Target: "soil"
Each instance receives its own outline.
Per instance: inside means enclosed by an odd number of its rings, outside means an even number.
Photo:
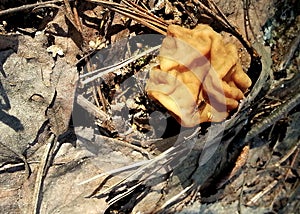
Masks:
[[[299,118],[300,48],[300,2],[295,0],[241,1],[214,1],[209,0],[191,1],[148,0],[136,1],[57,0],[53,1],[20,0],[12,1],[1,0],[0,6],[0,213],[9,213],[217,213],[300,213],[300,146]],[[223,36],[224,40],[234,43],[238,48],[243,69],[250,77],[253,83],[236,111],[230,113],[226,120],[218,123],[204,123],[192,128],[182,127],[162,105],[148,96],[145,90],[150,71],[157,62],[157,56],[168,24],[177,24],[190,29],[201,23],[209,25]]]

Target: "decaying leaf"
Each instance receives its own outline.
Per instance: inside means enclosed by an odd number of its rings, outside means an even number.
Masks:
[[[23,6],[10,11],[9,0],[0,6],[3,21],[0,25],[0,209],[10,213],[32,212],[55,213],[192,213],[253,212],[259,213],[296,210],[297,200],[299,175],[299,135],[297,131],[299,103],[297,70],[299,59],[296,42],[291,52],[280,62],[281,51],[286,49],[286,38],[294,38],[294,34],[298,31],[299,15],[295,1],[215,1],[140,1],[122,0],[119,4],[115,1],[86,0],[82,1],[57,1],[47,4],[31,6],[21,1]],[[231,112],[224,122],[200,125],[199,129],[180,128],[162,106],[147,97],[144,88],[154,57],[150,55],[158,48],[157,43],[145,47],[142,41],[130,40],[134,36],[157,32],[165,35],[168,24],[176,24],[193,30],[199,23],[208,24],[224,38],[238,47],[238,56],[243,68],[253,83],[236,101],[243,99],[238,108]],[[78,91],[84,92],[79,110],[81,124],[71,117],[78,74],[84,73]],[[245,146],[250,149],[248,161],[232,179],[222,183],[236,163],[238,155]],[[270,86],[275,87],[271,68],[272,60],[283,70],[274,73],[274,79],[293,79],[285,82],[278,81],[275,90],[268,92]],[[93,52],[113,42],[116,48],[107,55]],[[271,50],[263,46],[262,38],[272,38]],[[27,162],[33,172],[27,180],[23,162]],[[288,27],[292,33],[278,39],[277,26],[283,35]],[[118,125],[109,132],[103,128],[113,123]],[[44,145],[52,131],[50,139],[55,139],[55,144]],[[13,20],[15,15],[25,14],[25,20]],[[277,23],[270,17],[275,13],[281,21]],[[160,133],[157,135],[149,132],[159,129]],[[279,49],[275,40],[282,43]],[[19,31],[18,35],[7,33]],[[134,81],[128,81],[131,74]],[[156,40],[152,33],[151,39]]]
[[[52,75],[52,79],[55,90],[55,93],[53,97],[52,103],[47,110],[47,115],[50,120],[51,129],[56,136],[63,134],[68,129],[72,111],[73,107],[74,98],[77,82],[78,75],[75,67],[71,66],[64,61],[60,59],[56,63],[53,69],[53,73],[57,76]]]
[[[45,86],[43,83],[43,72],[52,69],[52,64],[54,63],[51,57],[43,47],[46,38],[44,35],[40,35],[33,39],[28,36],[17,36],[19,44],[16,50],[16,53],[12,53],[5,61],[3,65],[3,74],[0,78],[0,88],[1,92],[0,97],[1,101],[0,108],[0,129],[1,133],[0,138],[0,142],[13,151],[18,154],[22,154],[28,146],[29,144],[34,142],[37,136],[38,131],[46,120],[44,113],[47,107],[50,103],[53,92],[53,88]],[[35,94],[40,94],[43,98],[36,101],[29,99]],[[1,150],[0,160],[3,161],[3,153],[6,150]],[[4,158],[7,161],[12,159]]]

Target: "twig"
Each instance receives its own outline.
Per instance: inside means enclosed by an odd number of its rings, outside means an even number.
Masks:
[[[10,170],[14,170],[12,169],[20,167],[25,167],[25,163],[23,161],[22,163],[10,164],[5,164],[0,167],[0,174],[3,172]],[[36,163],[34,162],[28,162],[28,166],[30,164]],[[28,174],[27,172],[26,174]]]
[[[147,14],[147,16],[153,17],[153,20],[157,22],[163,24],[161,25],[167,26],[167,24],[164,20],[160,18],[155,16],[154,14],[150,12],[146,9],[135,3],[131,1],[125,0],[122,1],[122,2],[130,7],[135,8],[140,12]]]
[[[68,0],[63,0],[65,5],[66,11],[69,15],[73,15],[72,10],[70,4]]]
[[[22,161],[23,161],[25,168],[25,173],[26,173],[28,178],[29,178],[30,174],[31,171],[28,163],[25,156],[16,152],[7,146],[0,142],[0,146],[5,148],[7,150],[14,154],[14,155]]]
[[[107,112],[108,106],[107,108],[108,103],[106,102],[108,102],[105,98],[100,87],[100,83],[99,85],[98,83],[96,89],[99,96],[99,98],[102,104],[103,110],[103,112],[107,113]]]
[[[278,162],[273,165],[276,167],[278,167],[290,157],[298,148],[299,151],[299,145],[297,145],[295,146],[284,155]]]
[[[197,24],[197,20],[194,15],[194,14],[190,12],[190,11],[186,9],[186,7],[182,2],[178,1],[177,0],[177,5],[178,3],[185,12],[185,14],[186,12],[194,24]]]
[[[75,23],[80,31],[81,32],[83,32],[82,24],[79,17],[77,9],[77,0],[75,0],[75,6],[73,7],[73,11],[74,19]]]
[[[260,199],[266,194],[274,188],[278,183],[278,180],[280,179],[276,180],[275,180],[266,187],[261,191],[258,193],[247,202],[247,206],[251,206],[255,205],[258,200]]]
[[[296,161],[299,154],[299,149],[298,146],[296,150],[293,158],[290,165],[292,167],[290,168],[288,169],[285,176],[285,181],[287,179],[290,172],[291,172],[291,168],[293,168],[294,165]]]
[[[109,9],[134,20],[156,31],[161,34],[166,35],[166,32],[168,24],[166,23],[161,19],[151,14],[147,11],[147,12],[141,7],[131,7],[117,3],[108,1],[98,0],[87,0],[85,1],[90,2],[101,5],[108,8]],[[126,5],[135,4],[124,1],[128,4]]]
[[[186,156],[191,150],[195,142],[193,141],[186,141],[181,144],[175,147],[172,147],[168,149],[159,155],[148,161],[132,173],[127,176],[126,176],[116,183],[105,190],[104,190],[94,196],[98,196],[106,194],[119,188],[127,182],[131,180],[138,180],[137,186],[148,181],[151,176],[152,176],[160,170],[164,168],[165,170],[165,174],[171,171],[172,169],[172,161],[174,165],[174,160],[177,164],[177,165],[181,163],[186,157]],[[128,192],[126,189],[125,193]],[[159,173],[162,174],[162,172]]]
[[[48,5],[49,4],[61,3],[64,1],[62,0],[51,0],[53,1],[40,2],[32,4],[23,5],[19,7],[11,8],[4,10],[0,11],[0,16],[8,15],[9,14],[19,12],[26,10],[27,10],[40,6]]]
[[[242,176],[243,174],[243,179],[241,187],[238,201],[238,205],[237,210],[238,210],[238,214],[242,214],[242,209],[243,193],[246,181],[245,176],[246,178],[247,177],[247,173],[246,171],[246,177],[244,173],[243,171]]]
[[[160,45],[153,47],[135,56],[129,58],[123,61],[113,65],[108,66],[104,68],[98,69],[96,70],[80,76],[81,79],[88,76],[93,75],[93,76],[81,81],[81,84],[84,85],[91,82],[100,77],[104,75],[114,71],[123,67],[146,55],[159,49],[161,45]]]
[[[100,104],[97,98],[97,90],[99,86],[99,84],[95,82],[93,82],[92,85],[92,90],[93,98],[97,107],[100,107]],[[91,67],[90,57],[88,57],[84,60],[86,61],[86,66],[87,72],[91,72],[92,68]]]
[[[149,159],[152,158],[152,155],[146,150],[140,147],[123,141],[116,139],[112,138],[112,139],[105,136],[102,136],[102,138],[106,139],[109,143],[110,139],[113,143],[114,144],[118,144],[122,146],[123,147],[127,147],[131,149],[139,152],[145,156]]]
[[[34,214],[39,213],[41,200],[40,195],[42,191],[43,181],[44,183],[45,172],[48,160],[49,160],[49,156],[51,149],[53,146],[55,139],[55,135],[53,134],[51,134],[50,138],[49,138],[43,155],[41,161],[37,174],[33,196],[33,200],[32,202],[33,206],[29,213],[30,213]]]
[[[290,46],[290,48],[288,48],[288,51],[283,58],[283,59],[279,66],[279,70],[285,70],[288,65],[299,45],[300,41],[300,34],[298,34],[298,35],[292,42]]]
[[[246,39],[249,40],[248,29],[247,31],[247,26],[249,26],[249,28],[253,36],[255,37],[255,34],[252,26],[250,21],[249,8],[250,4],[251,4],[250,0],[243,0],[244,17],[244,24]]]
[[[19,167],[24,166],[24,163],[18,163],[14,164],[6,164],[1,166],[0,169],[0,173],[6,171],[6,170]]]
[[[126,188],[126,192],[125,190],[124,192],[119,194],[110,200],[108,201],[108,205],[111,205],[115,203],[121,199],[127,196],[133,192],[133,191],[137,189],[137,187],[141,185],[141,183],[138,183],[133,186],[129,188]]]
[[[78,32],[82,33],[82,28],[79,21],[78,14],[76,14],[77,16],[76,18],[74,14],[72,11],[72,9],[70,5],[69,0],[62,0],[64,1],[65,9],[65,14],[68,19],[76,29]],[[75,10],[76,12],[78,11],[76,10]]]
[[[145,160],[140,162],[139,162],[126,166],[112,170],[107,172],[101,173],[93,177],[83,181],[78,184],[79,185],[83,185],[93,181],[101,178],[105,176],[112,176],[123,172],[126,171],[137,169],[139,167],[149,162],[151,160]]]
[[[79,105],[85,109],[94,116],[98,118],[102,121],[106,121],[110,119],[109,115],[108,115],[104,112],[98,108],[92,103],[90,102],[85,98],[81,95],[78,95],[76,100]]]
[[[255,125],[247,134],[245,138],[245,142],[249,141],[250,140],[257,135],[265,130],[280,119],[286,114],[300,103],[300,94],[298,93],[296,93],[296,94],[283,104],[275,109],[273,112],[271,112],[269,116],[265,118],[260,122]]]
[[[174,203],[175,202],[181,197],[183,197],[186,193],[191,191],[194,187],[195,189],[195,185],[193,182],[192,184],[184,189],[179,193],[168,200],[159,208],[160,209],[155,211],[158,212],[156,211],[160,211],[164,210],[167,207]]]

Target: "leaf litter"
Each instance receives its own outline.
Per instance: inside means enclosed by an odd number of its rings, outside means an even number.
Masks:
[[[278,64],[283,71],[277,72],[276,67],[270,70],[270,52],[263,50],[268,48],[260,46],[255,47],[262,57],[263,73],[247,98],[236,113],[224,123],[226,132],[222,139],[222,146],[214,147],[213,141],[209,148],[216,152],[206,164],[201,165],[203,145],[193,144],[193,139],[185,139],[192,133],[188,130],[181,140],[187,143],[172,147],[176,136],[163,135],[165,126],[151,128],[153,120],[163,121],[170,116],[163,108],[147,99],[143,89],[152,60],[146,57],[139,57],[117,71],[101,76],[103,80],[86,83],[86,87],[76,89],[77,69],[82,76],[98,68],[117,63],[132,56],[126,44],[107,55],[102,64],[100,55],[94,63],[88,56],[96,56],[97,50],[107,46],[111,41],[115,42],[138,33],[149,33],[154,27],[153,22],[144,23],[148,28],[139,27],[140,19],[125,19],[129,12],[114,16],[111,10],[124,10],[121,6],[105,9],[107,2],[99,6],[84,1],[76,5],[69,1],[72,10],[68,10],[68,1],[54,1],[57,5],[18,13],[31,14],[26,18],[35,20],[52,13],[52,20],[38,26],[33,23],[21,24],[5,15],[1,28],[6,37],[0,40],[2,69],[1,84],[1,126],[1,171],[1,211],[17,213],[37,212],[44,213],[76,213],[88,211],[92,213],[151,213],[162,212],[195,213],[216,212],[221,213],[223,209],[242,212],[291,211],[297,210],[297,184],[299,180],[299,138],[297,130],[298,106],[297,90],[293,86],[298,83],[292,81],[296,75],[299,50],[295,49],[292,54],[286,54],[282,60],[290,65],[285,67],[272,55],[273,64]],[[266,21],[290,11],[297,15],[285,16],[291,26],[296,26],[298,14],[297,9],[276,10],[272,1],[266,4],[272,9],[265,13],[265,4],[243,1],[244,9],[233,1],[234,7],[227,2],[217,4],[230,21],[242,29],[247,28],[246,37],[252,41],[265,35],[260,28]],[[202,18],[215,27],[220,27],[206,11],[214,8],[212,1],[185,1],[186,6],[179,1],[160,4],[150,1],[142,1],[146,8],[150,8],[152,13],[170,22],[193,27]],[[226,177],[241,150],[248,144],[251,148],[245,162],[232,177]],[[84,119],[80,124],[70,117],[72,110],[78,110]],[[73,96],[82,93],[80,107],[73,107]],[[285,101],[282,93],[292,90],[291,102]],[[30,178],[26,178],[23,162],[27,163],[31,171]],[[276,47],[284,43],[275,37],[276,46],[271,47],[272,54],[276,53]],[[83,181],[100,174],[100,178],[81,185]],[[245,23],[240,22],[245,10],[249,20]],[[83,25],[77,24],[76,13],[83,19]],[[145,169],[132,176],[131,172],[138,172],[138,167],[146,165]],[[124,1],[128,7],[136,6],[134,2]],[[20,31],[21,34],[9,34],[7,30]],[[273,110],[278,110],[280,116],[272,117]],[[294,27],[289,38],[281,37],[286,41],[293,37]],[[37,195],[39,200],[33,200],[28,195]],[[218,126],[212,126],[209,131],[218,130]],[[286,83],[286,77],[291,78],[291,84]],[[47,143],[49,136],[54,137],[53,141]],[[268,75],[276,78],[265,81]],[[218,189],[219,182],[226,185]],[[92,16],[97,20],[89,19],[86,15]],[[93,193],[101,197],[89,197]],[[8,40],[13,42],[7,45],[3,45]],[[191,151],[186,145],[194,146]],[[284,4],[280,0],[274,4]],[[51,148],[47,154],[47,144]],[[9,7],[3,3],[4,10]],[[62,51],[64,55],[54,54]],[[42,164],[43,156],[47,158]],[[258,127],[266,127],[264,131]],[[30,37],[25,34],[35,35]]]

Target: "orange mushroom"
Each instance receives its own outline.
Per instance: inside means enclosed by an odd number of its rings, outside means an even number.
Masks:
[[[182,126],[191,127],[203,122],[219,122],[223,120],[228,116],[228,112],[238,107],[239,101],[244,98],[244,92],[251,86],[251,80],[243,70],[239,61],[236,47],[232,44],[225,44],[222,39],[222,36],[207,25],[200,24],[192,30],[175,25],[170,25],[168,28],[167,36],[163,41],[158,58],[159,64],[151,69],[147,83],[146,90],[149,96],[162,104],[177,120]]]

